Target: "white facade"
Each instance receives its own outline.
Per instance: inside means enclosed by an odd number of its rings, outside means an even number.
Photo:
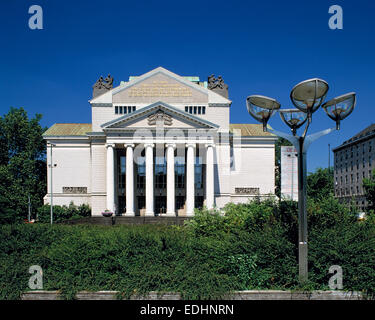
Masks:
[[[100,216],[105,209],[126,216],[140,215],[145,216],[163,215],[168,216],[192,216],[196,207],[220,208],[229,202],[242,203],[255,196],[266,196],[275,192],[275,136],[263,132],[259,124],[230,124],[231,101],[212,90],[162,68],[158,68],[118,86],[90,100],[92,115],[92,124],[56,124],[46,131],[44,137],[47,142],[47,163],[51,165],[50,150],[52,143],[53,169],[53,204],[58,205],[67,205],[72,201],[78,205],[84,203],[91,205],[93,216]],[[51,194],[50,169],[48,169],[48,191],[44,203],[50,203]]]

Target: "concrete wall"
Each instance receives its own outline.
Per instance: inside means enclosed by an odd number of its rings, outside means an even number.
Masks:
[[[360,300],[364,298],[360,293],[356,292],[332,291],[322,291],[300,292],[289,291],[269,290],[251,290],[247,291],[236,291],[233,295],[224,297],[227,300]],[[94,292],[82,291],[76,294],[76,300],[117,300],[117,291],[102,291]],[[30,291],[22,294],[21,296],[21,300],[57,300],[61,298],[59,291]],[[167,293],[159,294],[156,292],[150,292],[147,296],[143,297],[136,296],[132,296],[130,300],[181,300],[181,297],[179,293]]]

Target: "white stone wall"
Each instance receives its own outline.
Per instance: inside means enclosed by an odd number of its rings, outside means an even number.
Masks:
[[[106,208],[106,152],[105,141],[93,141],[91,153],[92,153],[92,164],[91,168],[92,176],[91,175],[92,183],[92,194],[91,198],[92,208],[92,215],[95,216],[100,215]]]
[[[92,106],[92,131],[95,132],[101,132],[103,131],[101,127],[101,125],[105,123],[120,117],[121,115],[116,115],[113,106],[108,107],[98,106]]]
[[[57,164],[53,168],[53,201],[54,205],[68,205],[72,200],[77,206],[84,203],[90,205],[91,181],[91,155],[90,144],[87,139],[83,140],[61,139],[51,141],[56,145],[52,150],[52,154],[53,164]],[[63,187],[87,187],[87,194],[69,194],[63,193]],[[45,204],[50,203],[50,194],[51,190],[50,177],[51,169],[47,167],[47,194],[44,199]],[[47,150],[47,164],[51,163],[50,147],[48,145]]]
[[[275,149],[274,144],[275,138],[263,139],[260,137],[257,139],[254,138],[248,141],[243,141],[241,148],[234,148],[233,155],[234,167],[231,173],[231,194],[235,194],[235,187],[244,187],[259,188],[260,191],[260,195],[274,194],[275,186]]]

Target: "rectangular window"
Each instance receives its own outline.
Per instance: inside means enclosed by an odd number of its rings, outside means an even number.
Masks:
[[[133,106],[133,112],[136,111],[136,106]]]
[[[188,112],[189,111],[189,107],[187,106],[185,106],[185,112]]]
[[[202,108],[202,114],[205,114],[206,110],[206,107],[204,105]]]
[[[191,105],[189,108],[189,113],[192,114],[192,111],[193,109]]]
[[[130,105],[128,108],[128,113],[131,113],[132,111],[132,107]]]
[[[119,108],[119,113],[122,114],[123,114],[123,109],[121,105]]]
[[[194,106],[194,114],[197,114],[197,108],[198,107]]]
[[[118,114],[118,106],[115,106],[115,114]]]
[[[198,114],[201,114],[201,107],[199,105],[198,110]]]

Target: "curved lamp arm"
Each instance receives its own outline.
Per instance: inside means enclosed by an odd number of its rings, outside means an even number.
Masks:
[[[303,152],[306,152],[308,149],[311,143],[318,139],[319,138],[330,133],[335,130],[336,130],[336,126],[332,128],[326,129],[310,135],[306,136],[305,139],[303,148]]]
[[[297,152],[299,152],[299,137],[297,136],[293,136],[293,135],[282,132],[272,129],[268,126],[267,129],[267,131],[272,133],[287,140],[292,143],[295,148],[296,148]]]

